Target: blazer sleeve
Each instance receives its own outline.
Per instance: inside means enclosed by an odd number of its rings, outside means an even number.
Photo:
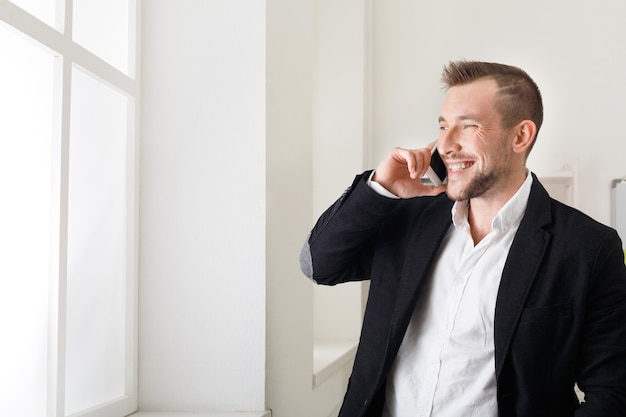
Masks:
[[[575,416],[620,417],[626,416],[626,270],[620,238],[612,230],[596,253],[592,279],[589,284],[587,308],[585,314],[584,339],[581,347],[578,377],[578,384],[585,394],[585,400]]]
[[[380,226],[401,201],[381,196],[365,184],[371,170],[356,177],[352,184],[337,201],[322,214],[307,238],[300,254],[300,266],[304,274],[318,284],[333,285],[344,282],[369,279],[374,249]]]

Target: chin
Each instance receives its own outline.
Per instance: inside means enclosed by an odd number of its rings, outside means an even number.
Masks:
[[[447,190],[446,189],[446,193],[449,199],[453,201],[462,201],[469,200],[470,197],[467,197],[469,196],[458,193],[453,193]]]
[[[498,172],[493,172],[486,174],[479,174],[461,184],[452,182],[453,183],[448,182],[447,193],[449,198],[454,201],[465,201],[485,195],[497,182],[498,176]]]
[[[469,199],[466,197],[467,193],[457,187],[452,186],[448,184],[446,191],[448,198],[454,201],[461,201]]]

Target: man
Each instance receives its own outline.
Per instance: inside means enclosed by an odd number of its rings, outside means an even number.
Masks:
[[[301,257],[302,271],[317,283],[328,285],[357,280],[371,280],[359,347],[340,416],[432,417],[570,417],[575,416],[626,417],[626,274],[621,243],[615,231],[550,198],[535,176],[526,169],[526,161],[542,123],[543,110],[540,92],[533,80],[521,69],[500,64],[461,61],[448,64],[442,75],[448,92],[439,117],[440,134],[436,146],[447,167],[447,185],[431,188],[419,182],[429,166],[432,146],[420,150],[394,149],[374,170],[358,176],[344,195],[321,216],[305,243]],[[574,389],[575,382],[585,394],[585,403],[579,404]]]

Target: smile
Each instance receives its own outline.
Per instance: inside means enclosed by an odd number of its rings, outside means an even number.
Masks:
[[[465,169],[468,168],[474,164],[473,162],[462,162],[460,163],[456,163],[448,165],[448,167],[449,171],[453,172],[457,172]]]

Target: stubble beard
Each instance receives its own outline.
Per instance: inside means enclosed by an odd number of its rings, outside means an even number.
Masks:
[[[476,173],[469,181],[466,185],[454,192],[454,187],[449,187],[453,184],[448,183],[448,189],[447,193],[449,198],[454,201],[465,201],[473,198],[484,197],[491,193],[497,192],[500,185],[501,179],[505,178],[510,167],[510,160],[509,155],[504,153],[499,155],[495,162],[495,166],[490,170],[482,170]]]
[[[493,186],[497,181],[499,177],[498,173],[494,172],[487,173],[479,172],[472,178],[468,184],[453,194],[452,194],[450,189],[447,196],[452,200],[457,201],[465,201],[485,195]]]

